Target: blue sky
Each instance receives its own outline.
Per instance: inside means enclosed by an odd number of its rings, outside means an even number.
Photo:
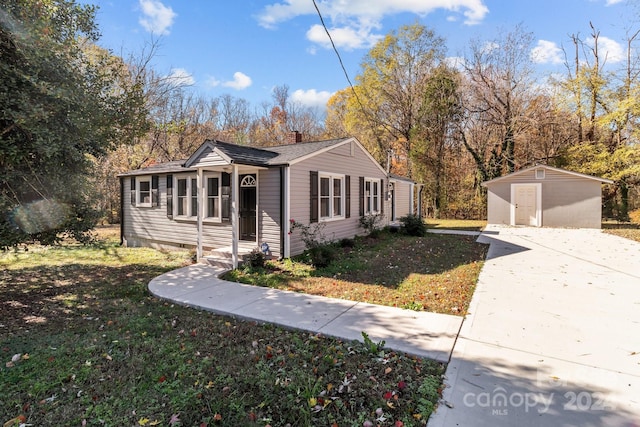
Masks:
[[[195,92],[212,97],[228,94],[246,99],[255,107],[270,101],[273,87],[286,84],[294,101],[311,106],[324,106],[330,95],[348,84],[335,54],[329,45],[312,0],[80,0],[99,5],[97,19],[102,35],[100,45],[122,55],[139,52],[153,39],[159,40],[160,47],[153,61],[156,70],[190,85]],[[625,32],[640,28],[640,7],[634,6],[632,0],[316,0],[352,80],[360,70],[360,63],[371,46],[381,37],[402,25],[419,22],[435,30],[437,34],[445,38],[450,57],[461,56],[471,38],[490,39],[501,28],[507,31],[519,24],[534,33],[536,50],[533,54],[540,72],[563,71],[561,46],[570,47],[570,34],[579,34],[585,41],[590,35],[590,20],[600,31],[600,44],[608,53],[608,66],[613,67],[625,56]]]

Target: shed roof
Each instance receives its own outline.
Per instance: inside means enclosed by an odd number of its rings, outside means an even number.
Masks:
[[[487,186],[499,182],[504,181],[516,176],[521,175],[533,170],[540,169],[548,170],[575,176],[580,178],[598,181],[602,183],[606,183],[610,184],[614,182],[608,179],[585,174],[580,173],[564,169],[552,167],[547,165],[535,165],[500,177],[498,177],[481,183],[482,186]]]

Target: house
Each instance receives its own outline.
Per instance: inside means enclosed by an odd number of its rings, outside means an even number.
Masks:
[[[489,224],[524,225],[528,226],[547,227],[601,228],[602,184],[610,184],[614,181],[543,165],[537,165],[481,183],[488,190],[487,206],[487,219]]]
[[[416,183],[398,176],[390,176],[354,137],[302,143],[298,135],[293,143],[277,147],[257,148],[208,139],[186,160],[163,163],[121,174],[121,241],[126,246],[174,247],[195,248],[199,261],[207,251],[217,251],[228,247],[233,269],[238,266],[238,254],[243,250],[259,247],[275,258],[285,258],[304,252],[305,246],[298,233],[288,233],[291,220],[304,224],[323,223],[323,233],[330,240],[353,237],[365,231],[359,226],[359,217],[371,214],[382,214],[383,225],[415,211],[414,192]]]

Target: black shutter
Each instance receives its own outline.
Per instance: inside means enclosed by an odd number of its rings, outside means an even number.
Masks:
[[[364,216],[365,198],[365,186],[364,177],[359,177],[359,214],[361,217]]]
[[[318,222],[319,208],[319,200],[318,193],[319,189],[318,182],[318,171],[310,171],[310,223]]]
[[[167,192],[166,190],[167,198],[167,206],[166,213],[167,211],[167,216],[169,219],[173,219],[173,184],[173,179],[172,175],[167,175],[166,178],[166,184]]]
[[[136,205],[136,179],[135,177],[131,177],[130,180],[130,201],[132,205]]]
[[[346,218],[350,218],[351,199],[351,195],[350,176],[346,174],[345,179],[345,216]]]
[[[151,184],[151,188],[152,206],[159,206],[160,202],[159,201],[159,176],[157,175],[152,175]]]
[[[221,176],[222,196],[221,216],[223,221],[230,221],[231,217],[231,174],[222,172]]]
[[[379,193],[378,198],[379,196],[380,213],[383,214],[384,214],[384,207],[385,199],[384,195],[385,193],[383,191],[384,179],[381,179],[380,182],[380,186]]]

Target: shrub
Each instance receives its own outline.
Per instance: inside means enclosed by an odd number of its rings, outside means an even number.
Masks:
[[[340,247],[345,248],[353,248],[355,245],[356,244],[355,239],[344,238],[342,239],[341,239],[339,243]]]
[[[375,237],[380,228],[380,223],[382,219],[382,215],[376,214],[378,215],[365,215],[360,217],[359,222],[360,226],[365,229],[368,235]]]
[[[427,235],[427,227],[422,218],[416,215],[410,214],[399,219],[402,224],[403,230],[405,234],[412,236],[416,236],[421,237]]]
[[[640,224],[640,209],[635,209],[637,210],[630,211],[628,214],[629,218],[631,222],[636,224]]]
[[[329,266],[335,258],[335,249],[330,245],[326,244],[324,245],[314,246],[308,250],[312,265],[317,268],[323,268]]]
[[[244,256],[244,261],[249,264],[253,268],[263,268],[265,263],[266,257],[264,253],[258,248],[254,248],[250,253]]]

